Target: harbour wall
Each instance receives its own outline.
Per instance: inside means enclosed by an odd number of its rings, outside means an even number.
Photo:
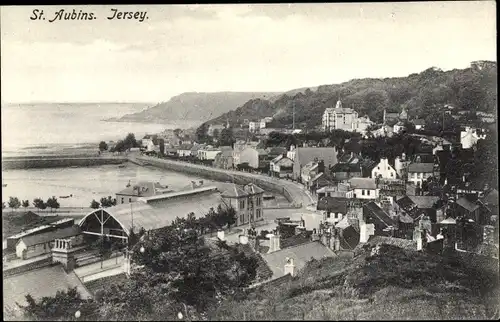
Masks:
[[[278,179],[268,178],[261,175],[256,175],[249,173],[226,170],[215,168],[184,162],[162,159],[146,157],[137,157],[136,159],[144,163],[147,163],[153,166],[176,172],[180,172],[215,181],[235,183],[235,184],[244,185],[249,183],[253,183],[265,190],[284,195],[287,200],[298,208],[302,206],[301,204],[297,204],[291,192],[278,181]]]
[[[76,166],[81,167],[96,166],[110,164],[120,164],[127,161],[127,157],[17,157],[13,158],[2,158],[2,170],[18,169],[41,168],[47,168],[70,167]]]

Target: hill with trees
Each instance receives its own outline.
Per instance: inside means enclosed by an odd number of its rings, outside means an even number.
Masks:
[[[139,122],[169,122],[181,120],[188,121],[204,121],[220,115],[234,109],[252,99],[261,98],[271,98],[281,93],[271,92],[217,92],[213,93],[189,92],[172,97],[169,101],[160,103],[140,112],[125,115],[116,121]]]
[[[459,110],[496,114],[497,100],[497,62],[485,61],[477,61],[471,63],[469,68],[444,71],[435,67],[431,67],[420,73],[415,73],[405,77],[377,79],[372,78],[354,79],[340,84],[319,86],[316,90],[307,89],[275,96],[271,100],[259,99],[250,100],[236,109],[211,120],[207,123],[225,123],[227,118],[231,123],[243,123],[243,119],[258,119],[268,116],[273,116],[276,120],[274,126],[286,126],[292,124],[292,114],[295,107],[295,120],[297,125],[303,125],[311,128],[321,124],[321,118],[325,108],[334,107],[337,100],[341,99],[344,107],[352,108],[358,112],[360,116],[368,115],[372,121],[381,122],[384,108],[389,112],[401,112],[405,106],[411,118],[436,119],[439,112],[437,108],[448,104]]]

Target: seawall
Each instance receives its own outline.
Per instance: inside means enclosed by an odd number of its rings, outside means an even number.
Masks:
[[[127,161],[127,157],[61,157],[39,157],[22,157],[2,158],[2,170],[18,169],[41,168],[48,168],[69,167],[76,166],[81,167],[96,166],[108,164],[120,164]]]
[[[137,157],[136,159],[140,161],[145,162],[153,166],[176,172],[180,172],[208,179],[216,181],[227,182],[232,182],[241,185],[253,183],[265,190],[284,195],[287,200],[298,207],[302,207],[302,198],[297,198],[298,192],[285,187],[285,182],[282,180],[249,173],[226,170],[199,165],[191,163],[170,160],[147,157]]]

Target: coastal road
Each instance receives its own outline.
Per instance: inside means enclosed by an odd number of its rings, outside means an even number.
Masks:
[[[169,160],[146,156],[129,156],[129,158],[143,162],[153,161],[158,162],[182,165],[186,167],[194,168],[202,170],[206,170],[210,169],[210,171],[223,173],[226,174],[233,174],[236,176],[245,177],[251,179],[259,179],[271,182],[284,188],[288,191],[292,198],[294,203],[302,205],[302,209],[305,210],[307,206],[313,204],[314,200],[308,191],[307,192],[303,185],[287,180],[274,178],[263,175],[239,171],[226,170],[185,162]]]

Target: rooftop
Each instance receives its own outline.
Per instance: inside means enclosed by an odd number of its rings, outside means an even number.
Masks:
[[[142,181],[130,186],[116,193],[118,195],[133,196],[148,197],[153,196],[156,194],[156,190],[159,189],[165,189],[165,187],[164,187],[158,183],[143,181]]]
[[[309,260],[313,258],[317,260],[328,257],[334,256],[333,252],[319,242],[308,242],[310,243],[303,244],[293,247],[287,248],[268,254],[263,254],[262,257],[271,269],[273,273],[273,278],[284,276],[284,267],[287,261],[287,258],[292,258],[294,262],[296,272],[304,267]]]
[[[77,287],[77,289],[84,299],[92,297],[73,271],[67,275],[61,265],[46,267],[7,277],[4,278],[4,284],[3,288],[4,294],[4,307],[17,308],[16,302],[22,305],[27,305],[25,295],[30,294],[36,299],[40,299],[47,296],[55,296],[58,291],[65,291],[69,288]]]
[[[112,216],[128,232],[132,225],[132,219],[135,228],[143,227],[146,230],[158,229],[169,225],[177,216],[181,217],[186,216],[192,212],[198,217],[202,217],[206,215],[211,208],[216,209],[219,204],[223,204],[220,194],[215,187],[205,187],[191,190],[156,196],[153,198],[142,198],[136,202],[128,204],[124,204],[102,209],[105,212]],[[81,226],[87,217],[100,210],[95,210],[89,214],[80,221]]]
[[[468,200],[467,198],[463,197],[456,201],[456,203],[470,212],[472,212],[480,208],[481,207],[477,204]]]
[[[80,230],[79,226],[75,225],[73,226],[64,228],[53,231],[49,231],[34,235],[26,236],[20,239],[26,246],[30,246],[47,243],[52,241],[56,239],[62,239],[74,236],[80,234]]]
[[[334,147],[320,147],[314,148],[300,147],[296,149],[296,155],[295,159],[300,165],[304,165],[316,159],[319,161],[324,160],[325,166],[329,165],[333,165],[337,163],[337,153]]]
[[[385,211],[381,208],[374,202],[373,201],[368,203],[363,206],[364,212],[365,210],[367,211],[381,223],[386,225],[388,228],[389,226],[396,227],[395,223]]]
[[[415,173],[432,173],[434,170],[434,163],[411,163],[408,168],[408,172]]]
[[[320,199],[317,204],[317,210],[325,210],[330,212],[346,214],[347,212],[348,205],[347,198],[326,196]]]
[[[259,187],[258,186],[251,183],[248,184],[244,186],[242,186],[234,184],[232,188],[227,190],[222,193],[222,197],[233,198],[243,197],[251,195],[263,193],[265,191]]]
[[[351,188],[356,189],[368,189],[372,190],[376,189],[376,184],[375,179],[369,178],[351,178],[349,181]]]

